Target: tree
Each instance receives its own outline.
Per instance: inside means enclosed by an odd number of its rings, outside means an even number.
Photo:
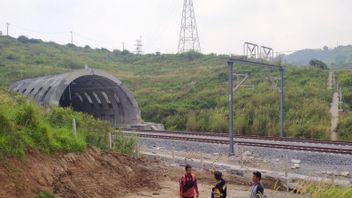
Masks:
[[[29,38],[26,38],[28,37],[21,35],[23,36],[20,36],[16,39],[19,41],[23,43],[29,43]]]
[[[328,69],[327,65],[323,62],[319,60],[315,59],[311,59],[313,60],[310,60],[309,65],[310,65],[317,68],[326,70],[327,69]]]

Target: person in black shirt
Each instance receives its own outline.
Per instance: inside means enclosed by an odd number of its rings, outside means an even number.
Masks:
[[[215,171],[214,174],[214,176],[217,182],[213,189],[212,190],[212,198],[226,198],[227,194],[227,191],[226,182],[222,177],[222,173],[219,171]]]
[[[267,197],[264,194],[264,187],[262,183],[261,182],[262,175],[261,174],[259,171],[254,171],[253,174],[252,180],[253,184],[251,188],[251,193],[250,198],[262,198]]]

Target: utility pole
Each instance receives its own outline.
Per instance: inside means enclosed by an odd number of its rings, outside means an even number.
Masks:
[[[73,44],[73,33],[74,32],[70,31],[71,39],[71,44]]]
[[[279,90],[280,94],[280,106],[279,113],[280,125],[280,129],[279,133],[280,137],[285,137],[284,124],[284,87],[285,89],[284,80],[284,67],[281,65],[277,65],[268,63],[249,60],[245,58],[241,57],[242,58],[230,58],[227,63],[228,65],[228,77],[229,83],[228,81],[229,107],[229,127],[230,149],[230,155],[233,148],[233,128],[234,130],[233,121],[234,114],[233,107],[233,82],[232,84],[233,78],[233,66],[234,64],[241,65],[249,65],[259,67],[265,67],[278,69],[279,72],[280,86]]]
[[[9,27],[10,25],[7,21],[6,25],[7,27],[7,31],[6,35],[9,36]]]
[[[281,138],[285,136],[284,127],[284,69],[282,66],[279,68],[280,76],[280,107],[280,136]]]
[[[139,40],[138,38],[136,41],[135,47],[136,45],[136,49],[135,53],[139,55],[143,53],[142,48],[143,44],[142,46],[142,40],[141,36]]]
[[[228,66],[228,85],[229,103],[229,140],[230,144],[229,151],[229,156],[233,156],[235,154],[234,151],[234,142],[233,137],[234,137],[233,133],[234,125],[233,118],[234,120],[233,103],[233,68],[234,62],[230,60],[227,62]]]
[[[122,53],[125,49],[125,42],[122,42]]]
[[[188,52],[189,51],[193,51],[200,52],[201,50],[196,20],[193,3],[193,0],[184,0],[183,7],[180,32],[179,36],[178,53]]]

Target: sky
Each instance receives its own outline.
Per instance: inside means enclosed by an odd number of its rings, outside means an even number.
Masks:
[[[32,38],[40,38],[46,41],[52,41],[63,44],[69,43],[71,39],[70,32],[73,31],[73,43],[80,46],[103,47],[109,49],[122,49],[122,43],[125,42],[125,48],[131,51],[135,50],[135,40],[142,38],[142,48],[145,53],[153,53],[158,51],[164,53],[176,53],[178,44],[183,0],[0,0],[0,31],[6,34],[6,22],[10,23],[9,34],[14,37],[25,35]],[[202,51],[204,53],[231,54],[242,54],[243,43],[246,41],[273,48],[275,52],[289,51],[307,48],[321,48],[325,45],[331,47],[352,44],[352,0],[194,0],[194,5]]]

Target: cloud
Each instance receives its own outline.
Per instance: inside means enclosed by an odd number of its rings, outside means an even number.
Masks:
[[[158,51],[165,52],[176,52],[181,18],[182,0],[89,0],[33,0],[29,1],[23,0],[1,0],[0,5],[0,30],[5,30],[4,22],[9,22],[14,25],[10,28],[10,32],[14,37],[22,34],[35,37],[39,37],[45,40],[53,40],[60,43],[67,43],[70,39],[69,31],[73,31],[75,43],[79,45],[84,45],[88,44],[95,47],[105,47],[110,49],[121,48],[121,42],[125,42],[127,48],[133,51],[135,40],[142,36],[145,52],[152,52]],[[220,53],[241,53],[243,41],[251,41],[263,45],[271,46],[278,51],[306,48],[319,48],[324,45],[335,46],[337,41],[341,44],[351,44],[352,20],[350,9],[352,5],[352,1],[336,0],[238,0],[234,1],[224,0],[194,0],[195,9],[202,48],[205,53],[215,52]],[[60,34],[47,34],[47,32],[67,32]]]

